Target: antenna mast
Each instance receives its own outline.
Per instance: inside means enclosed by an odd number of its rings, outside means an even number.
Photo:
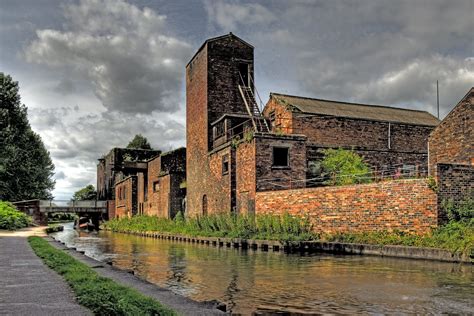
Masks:
[[[440,118],[440,114],[439,99],[439,90],[438,79],[436,83],[437,100],[437,115],[438,119]]]

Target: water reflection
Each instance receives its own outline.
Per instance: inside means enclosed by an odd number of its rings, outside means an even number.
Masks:
[[[420,314],[439,313],[474,313],[474,278],[473,267],[464,265],[372,257],[311,255],[305,256],[210,247],[205,245],[175,242],[107,232],[77,234],[69,225],[64,231],[57,234],[58,238],[69,245],[85,251],[87,255],[102,261],[110,260],[119,268],[132,269],[141,277],[151,282],[197,300],[209,300],[216,299],[226,303],[233,312],[247,314],[257,310],[283,310],[304,313],[416,313]]]

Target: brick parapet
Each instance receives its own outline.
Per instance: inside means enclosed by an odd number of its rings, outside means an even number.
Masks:
[[[328,233],[349,232],[378,231],[385,230],[392,231],[397,230],[418,233],[425,233],[438,225],[437,199],[436,193],[430,188],[426,179],[411,179],[369,184],[332,187],[311,188],[276,191],[256,192],[256,214],[276,214],[281,215],[287,212],[292,215],[305,217],[309,216],[315,231]]]

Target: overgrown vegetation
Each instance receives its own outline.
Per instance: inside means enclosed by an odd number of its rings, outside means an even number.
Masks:
[[[146,137],[140,134],[138,134],[134,136],[134,137],[128,144],[126,148],[137,149],[145,149],[152,150],[152,148]]]
[[[445,225],[435,229],[431,233],[424,235],[419,235],[401,232],[378,232],[350,233],[327,235],[321,237],[327,241],[354,243],[389,245],[398,245],[424,247],[440,248],[449,250],[454,253],[459,253],[474,259],[474,218],[458,221],[452,221]]]
[[[338,149],[328,149],[324,150],[324,158],[321,163],[323,172],[329,175],[329,180],[325,181],[325,185],[346,185],[372,182],[370,175],[371,175],[370,169],[367,164],[363,161],[362,157],[353,151],[340,148]]]
[[[28,226],[31,222],[31,218],[25,214],[17,210],[10,202],[0,201],[0,229],[13,230],[23,228]]]
[[[152,231],[194,236],[219,237],[253,239],[278,240],[284,242],[294,241],[313,240],[319,236],[312,232],[312,228],[308,218],[293,217],[288,214],[281,216],[269,215],[247,216],[227,214],[212,215],[193,218],[184,218],[182,214],[178,213],[174,220],[166,219],[153,216],[137,216],[130,218],[114,219],[105,223],[105,227],[113,231],[122,232],[133,232]]]
[[[51,268],[64,277],[67,283],[71,286],[77,297],[78,302],[88,308],[96,315],[177,315],[173,311],[163,306],[157,301],[143,295],[133,289],[117,284],[113,280],[99,276],[94,270],[63,252],[49,245],[47,241],[39,237],[29,237],[28,240],[35,253]]]
[[[454,221],[464,221],[469,220],[474,218],[474,198],[468,198],[468,199],[455,203],[453,199],[448,199],[443,201],[441,207],[446,213],[449,220]]]

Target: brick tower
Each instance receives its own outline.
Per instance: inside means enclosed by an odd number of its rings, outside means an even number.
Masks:
[[[252,46],[231,33],[226,35],[207,40],[198,50],[186,67],[186,104],[187,152],[186,157],[187,169],[187,211],[189,215],[197,215],[223,212],[227,213],[235,209],[235,153],[230,143],[230,137],[237,134],[243,122],[248,121],[249,117],[249,110],[242,96],[241,88],[253,89],[254,50]]]

